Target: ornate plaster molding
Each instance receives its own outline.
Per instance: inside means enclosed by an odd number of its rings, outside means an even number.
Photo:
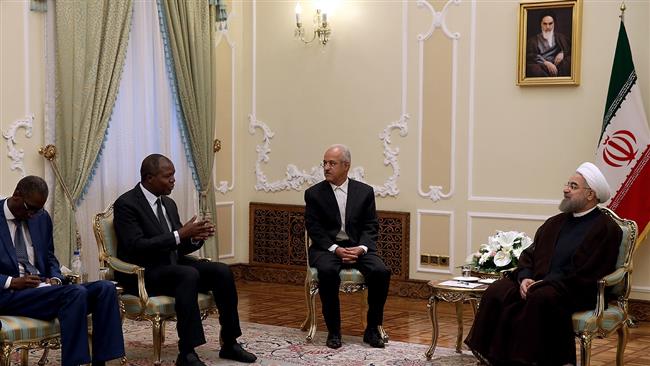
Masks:
[[[249,118],[249,133],[255,135],[257,128],[263,133],[262,144],[256,145],[257,157],[255,168],[256,180],[255,189],[259,191],[276,192],[287,190],[301,190],[304,185],[312,185],[324,179],[323,170],[318,166],[313,166],[307,170],[301,170],[294,164],[287,164],[284,178],[270,183],[261,166],[270,160],[271,146],[271,140],[275,134],[268,125],[251,114]],[[382,185],[375,185],[371,184],[377,197],[396,196],[400,193],[397,181],[400,171],[398,158],[400,149],[391,147],[391,135],[394,130],[399,130],[400,137],[405,137],[408,132],[407,122],[409,118],[409,114],[404,114],[398,120],[388,124],[378,136],[383,145],[384,165],[391,167],[393,172]],[[365,170],[361,165],[351,169],[348,175],[352,178],[365,183]]]
[[[256,184],[255,189],[259,191],[274,192],[289,190],[301,190],[304,185],[312,185],[324,179],[323,170],[318,166],[313,166],[306,170],[302,170],[294,164],[287,164],[285,172],[285,178],[270,183],[262,168],[262,164],[266,164],[270,159],[271,143],[274,133],[267,123],[257,119],[256,112],[256,82],[257,78],[256,68],[257,34],[256,30],[257,18],[256,0],[253,0],[252,13],[252,112],[248,115],[249,123],[248,131],[251,135],[255,135],[258,129],[263,132],[262,143],[256,146],[257,157],[255,165]],[[401,93],[401,114],[398,120],[389,123],[378,136],[383,145],[384,166],[391,166],[392,173],[381,186],[371,184],[377,197],[397,196],[400,191],[397,182],[400,172],[398,156],[400,151],[398,147],[391,147],[391,135],[394,130],[398,130],[401,137],[406,137],[408,133],[408,127],[407,123],[410,117],[406,110],[406,103],[407,79],[406,75],[407,55],[407,1],[402,4],[402,57],[401,74],[402,78]],[[360,165],[349,170],[348,176],[356,180],[365,182],[365,169]]]
[[[429,10],[432,16],[431,23],[426,32],[417,35],[419,58],[418,65],[419,91],[418,104],[418,193],[421,197],[429,199],[436,202],[442,199],[448,199],[453,196],[455,187],[456,135],[457,76],[458,62],[458,40],[460,37],[460,33],[450,31],[446,23],[446,18],[449,6],[460,4],[461,0],[451,0],[447,1],[440,12],[437,12],[429,2],[425,0],[417,0],[416,5],[421,8],[424,7]],[[429,185],[426,192],[422,190],[422,134],[423,112],[424,64],[424,42],[430,38],[432,34],[439,27],[446,37],[452,41],[452,85],[451,140],[450,186],[448,192],[444,193],[441,185]]]
[[[7,145],[8,155],[12,162],[10,168],[12,170],[20,170],[23,178],[26,174],[23,163],[24,155],[24,150],[21,148],[17,148],[16,137],[17,133],[20,128],[24,128],[26,137],[31,139],[34,117],[33,113],[24,119],[14,121],[7,130],[3,132],[3,136],[7,141]]]

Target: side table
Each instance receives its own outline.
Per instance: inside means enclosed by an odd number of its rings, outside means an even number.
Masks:
[[[483,292],[487,289],[488,285],[482,285],[478,287],[472,288],[457,287],[441,285],[445,281],[431,280],[428,284],[431,290],[431,295],[427,304],[429,316],[432,324],[432,338],[431,345],[425,353],[426,360],[430,360],[435,350],[439,332],[439,328],[437,316],[437,302],[442,301],[455,304],[458,329],[456,348],[456,353],[461,353],[461,349],[463,332],[463,321],[462,317],[463,311],[463,302],[468,301],[471,305],[475,316],[477,308]]]

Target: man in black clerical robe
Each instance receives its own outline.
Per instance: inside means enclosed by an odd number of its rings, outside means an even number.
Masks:
[[[597,207],[597,203],[607,201],[610,196],[610,189],[600,170],[593,163],[583,163],[565,185],[564,198],[560,204],[561,214],[549,218],[537,231],[532,245],[521,254],[517,269],[507,278],[501,279],[489,286],[483,296],[472,328],[465,342],[479,359],[488,365],[576,365],[576,351],[571,317],[572,313],[595,307],[598,280],[614,270],[622,236],[621,228]]]
[[[552,11],[542,13],[540,20],[541,32],[527,39],[526,48],[526,77],[558,77],[571,75],[571,40],[563,34],[556,31],[555,22],[556,16]]]

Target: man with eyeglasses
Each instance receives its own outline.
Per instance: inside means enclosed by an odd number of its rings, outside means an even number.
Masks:
[[[304,196],[306,205],[305,212],[305,224],[312,243],[309,249],[310,266],[318,269],[319,289],[323,314],[328,330],[326,345],[334,349],[342,347],[341,336],[340,304],[338,296],[340,281],[339,272],[342,267],[350,267],[358,269],[364,276],[368,289],[368,304],[367,325],[363,340],[371,346],[377,348],[384,348],[384,342],[377,328],[383,324],[383,311],[389,288],[390,272],[377,252],[378,223],[373,188],[366,184],[348,178],[351,160],[350,150],[344,145],[333,145],[325,152],[322,164],[325,180],[307,189]]]
[[[610,188],[604,176],[594,164],[586,162],[580,165],[563,188],[564,197],[559,206],[561,213],[550,218],[537,230],[533,244],[521,254],[517,268],[508,278],[500,279],[488,287],[483,296],[472,328],[465,342],[480,360],[492,365],[576,365],[576,351],[571,317],[574,312],[595,308],[597,281],[615,268],[622,236],[621,228],[608,216],[598,209],[597,204],[606,202],[610,197]]]
[[[124,356],[124,347],[120,315],[115,285],[108,281],[99,281],[75,285],[62,285],[63,277],[59,268],[59,263],[54,254],[52,231],[52,222],[48,213],[42,209],[48,197],[48,187],[44,180],[35,176],[27,176],[19,181],[12,196],[4,200],[0,200],[0,247],[4,250],[0,257],[0,315],[22,316],[46,320],[58,318],[60,324],[62,349],[62,366],[75,366],[90,363],[95,366],[104,365],[106,361]],[[89,353],[87,314],[93,313],[92,361]]]

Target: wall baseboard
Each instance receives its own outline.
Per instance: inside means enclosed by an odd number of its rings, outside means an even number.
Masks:
[[[305,270],[275,268],[262,265],[255,265],[241,263],[230,266],[237,280],[255,281],[281,284],[304,285],[305,275]],[[419,299],[428,299],[431,293],[425,280],[408,279],[406,280],[392,278],[390,284],[389,295]],[[650,321],[650,300],[629,299],[629,312],[636,321]]]

